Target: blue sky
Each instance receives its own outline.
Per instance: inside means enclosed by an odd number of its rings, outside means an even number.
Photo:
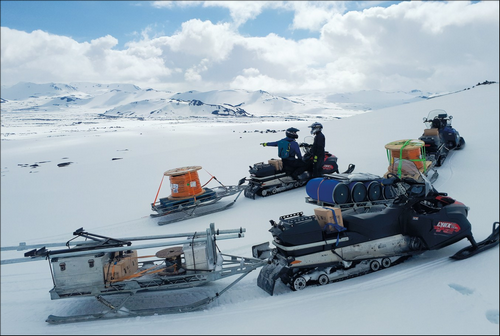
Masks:
[[[207,90],[211,88],[280,91],[348,91],[366,89],[392,90],[397,89],[447,90],[475,81],[498,80],[498,2],[439,1],[137,1],[1,1],[2,53],[2,84],[14,85],[16,81],[48,82],[53,81],[131,82],[138,85],[160,87],[177,91],[188,89]]]
[[[109,34],[117,38],[119,42],[118,47],[123,48],[125,42],[137,38],[137,33],[151,26],[156,30],[169,35],[173,34],[184,22],[194,18],[204,21],[209,20],[214,23],[231,21],[228,8],[195,6],[185,7],[176,6],[159,8],[154,6],[154,1],[21,1],[1,1],[1,25],[28,32],[39,29],[53,34],[69,36],[79,42],[89,41]],[[296,40],[311,37],[318,37],[320,32],[303,29],[290,30],[289,26],[295,14],[290,10],[284,10],[264,9],[259,15],[239,27],[239,32],[244,35],[263,37],[271,33]],[[347,1],[345,5],[345,11],[362,9],[377,6],[386,7],[401,1]]]

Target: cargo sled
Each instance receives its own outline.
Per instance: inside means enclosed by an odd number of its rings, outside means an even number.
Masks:
[[[240,180],[238,185],[223,185],[214,175],[203,185],[201,185],[197,171],[203,168],[200,166],[188,166],[169,170],[164,173],[155,199],[151,206],[152,210],[157,213],[149,215],[152,217],[163,217],[158,221],[158,225],[163,225],[181,221],[225,210],[232,206],[246,187],[241,185],[245,182],[244,178]],[[158,199],[158,196],[165,176],[168,176],[170,180],[171,195]],[[212,180],[216,181],[221,185],[214,187],[204,187]],[[234,197],[231,201],[225,202],[221,202],[222,199],[230,196]]]
[[[262,260],[225,254],[221,252],[216,244],[216,240],[234,239],[244,237],[245,228],[224,230],[216,229],[213,223],[206,231],[165,235],[122,238],[113,238],[87,232],[81,228],[72,233],[75,237],[64,243],[51,243],[40,246],[22,244],[12,247],[2,247],[2,250],[23,250],[32,249],[24,254],[24,258],[3,260],[1,265],[47,259],[54,285],[49,294],[52,300],[72,298],[93,297],[103,305],[103,310],[94,313],[72,316],[60,316],[50,315],[45,321],[52,324],[130,317],[166,314],[193,311],[207,306],[253,270],[265,264]],[[164,307],[135,309],[130,298],[136,295],[196,287],[235,275],[239,277],[214,295],[210,295],[198,301],[169,306],[169,302],[164,302]],[[139,250],[160,248],[155,254],[138,255]],[[45,247],[67,246],[60,250],[50,250]],[[110,298],[118,300],[115,304]]]

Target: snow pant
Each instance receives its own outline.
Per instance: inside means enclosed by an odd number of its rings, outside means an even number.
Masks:
[[[317,162],[315,163],[313,163],[312,174],[313,177],[321,177],[322,175],[323,168],[325,156],[325,153],[323,152],[319,152],[321,153],[317,154]]]
[[[302,160],[293,158],[295,159],[284,159],[282,160],[283,164],[283,170],[294,179],[298,179],[298,176],[304,172],[307,168],[307,164],[302,161]]]

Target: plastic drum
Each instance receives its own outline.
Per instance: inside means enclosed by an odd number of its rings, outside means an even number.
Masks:
[[[356,203],[366,201],[367,193],[367,189],[363,183],[361,182],[356,181],[350,183],[349,186],[351,197],[353,202]]]
[[[372,201],[376,201],[382,198],[382,187],[379,181],[366,181],[368,182],[364,182],[364,184],[367,190],[367,196],[368,200]]]
[[[387,185],[382,187],[382,193],[384,197],[384,199],[388,200],[393,199],[394,199],[396,195],[394,187],[391,185]]]
[[[343,204],[348,202],[350,196],[349,189],[348,185],[337,180],[333,179],[317,178],[313,178],[307,183],[306,187],[306,191],[307,195],[313,199],[332,204]]]

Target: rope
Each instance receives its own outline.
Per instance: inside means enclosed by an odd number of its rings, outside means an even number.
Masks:
[[[161,182],[159,187],[154,201],[153,204],[155,204],[157,200],[163,181],[164,177],[164,176],[163,174]]]
[[[207,183],[207,185],[209,181],[210,183],[210,180],[215,179],[219,184],[225,188],[226,188],[216,177],[211,174],[205,169],[205,170],[211,177],[211,178]]]

